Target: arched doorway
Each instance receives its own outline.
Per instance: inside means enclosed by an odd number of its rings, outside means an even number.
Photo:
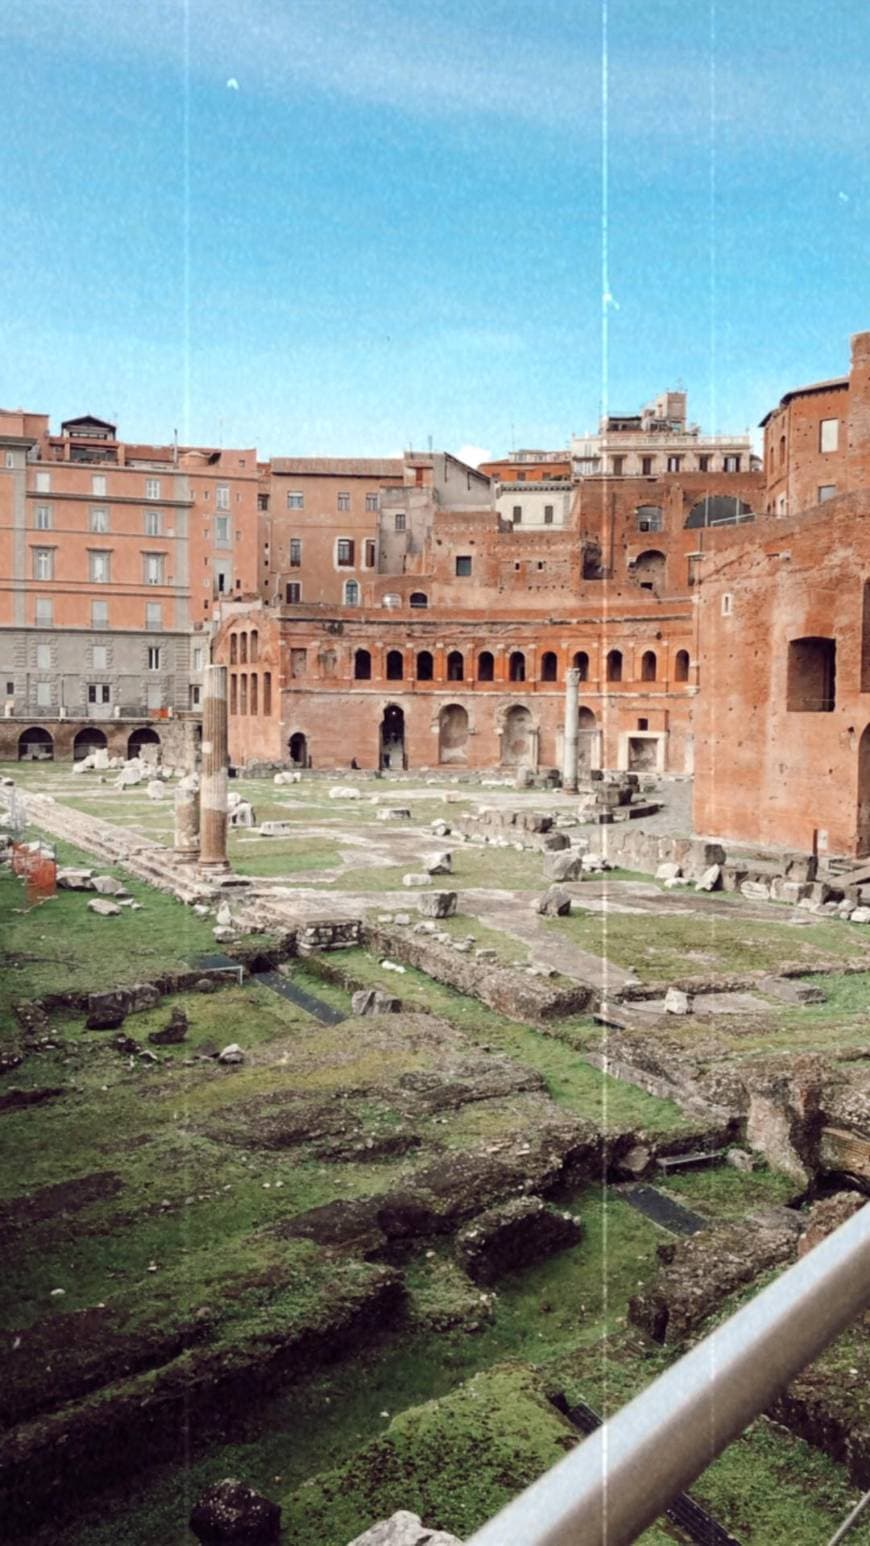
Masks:
[[[308,768],[308,757],[307,740],[305,734],[301,732],[294,732],[289,738],[288,744],[289,758],[294,767]]]
[[[443,706],[439,714],[439,763],[463,762],[467,761],[468,714],[463,706],[456,704]]]
[[[161,744],[160,738],[157,732],[149,727],[143,727],[131,733],[128,739],[127,748],[127,757],[131,759],[137,757],[150,762],[156,762],[158,758]]]
[[[578,773],[588,773],[594,765],[593,758],[593,752],[595,748],[597,725],[596,715],[591,709],[581,706],[578,711],[578,752],[577,759]]]
[[[405,727],[404,712],[399,706],[391,704],[385,708],[380,728],[380,740],[379,765],[381,769],[403,769],[405,765]]]
[[[857,823],[857,838],[856,851],[859,857],[870,854],[870,724],[864,730],[859,743],[858,754]]]
[[[503,765],[515,767],[535,766],[534,748],[534,733],[530,711],[523,705],[514,705],[508,711],[505,718],[501,744],[501,761]]]
[[[53,760],[54,754],[54,746],[53,739],[49,732],[40,727],[31,727],[20,734],[18,742],[18,761],[36,761]]]
[[[76,761],[81,760],[96,751],[107,747],[107,739],[104,732],[95,727],[88,726],[79,731],[75,737],[73,745],[73,757]]]

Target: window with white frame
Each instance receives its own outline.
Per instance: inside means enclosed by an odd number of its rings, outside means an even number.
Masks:
[[[145,480],[145,497],[150,500],[158,500],[161,496],[161,484],[159,479],[150,478]]]
[[[215,515],[215,542],[219,545],[228,545],[230,541],[230,517],[227,515]]]
[[[146,628],[149,630],[161,630],[163,626],[163,607],[161,602],[146,602]]]
[[[108,626],[109,618],[109,613],[108,602],[101,600],[92,600],[91,605],[91,626],[94,628],[102,628]]]
[[[354,580],[347,580],[344,584],[344,604],[350,606],[356,606],[359,602],[359,584]]]
[[[48,493],[51,489],[51,474],[46,471],[37,471],[35,479],[36,492],[41,493]]]
[[[289,563],[291,567],[297,567],[301,566],[302,560],[302,539],[293,537],[289,540]]]
[[[101,497],[105,497],[107,490],[107,483],[106,476],[102,474],[92,474],[91,479],[91,491],[94,496]]]
[[[820,452],[825,453],[835,452],[838,448],[838,439],[839,421],[835,418],[820,420]]]
[[[365,508],[367,512],[376,512],[379,508],[379,495],[375,492],[370,492],[365,495]]]
[[[161,511],[156,509],[143,511],[144,523],[144,535],[151,537],[161,536],[162,516]]]
[[[351,505],[351,497],[349,492],[339,492],[337,496],[337,508],[339,512],[346,512],[350,511]]]
[[[403,533],[406,529],[406,513],[400,511],[395,513],[394,524],[394,528],[397,533]]]
[[[228,485],[221,484],[216,486],[215,495],[215,509],[227,512],[230,508],[230,490]]]
[[[164,554],[146,553],[143,556],[144,582],[149,585],[162,585],[164,581]]]
[[[51,598],[36,598],[35,607],[35,621],[37,626],[53,626],[53,602]]]
[[[353,566],[354,562],[354,540],[345,538],[337,538],[336,553],[337,565],[344,567]]]
[[[200,706],[201,702],[201,687],[197,684],[190,684],[190,704],[191,708],[196,708]]]
[[[33,578],[37,580],[51,580],[54,575],[54,550],[50,548],[33,548]]]
[[[161,648],[158,646],[149,646],[147,652],[147,669],[150,671],[159,671],[161,668]]]
[[[90,510],[90,528],[91,532],[104,533],[109,529],[107,508],[101,507],[92,507]]]
[[[10,450],[5,451],[5,465],[7,470],[14,468],[15,462],[14,453]]]
[[[111,700],[111,691],[109,683],[91,683],[87,685],[87,698],[89,704],[109,704]]]
[[[203,669],[203,646],[194,646],[192,652],[192,669],[197,672]]]
[[[98,550],[89,550],[89,578],[92,583],[108,583],[110,578],[110,552]]]
[[[302,491],[289,491],[287,494],[287,508],[292,509],[304,509],[304,497]]]
[[[108,647],[105,645],[99,645],[95,644],[92,648],[92,666],[94,670],[100,671],[104,671],[108,669]]]
[[[37,505],[35,508],[35,528],[38,530],[50,530],[52,526],[52,511],[50,505]]]

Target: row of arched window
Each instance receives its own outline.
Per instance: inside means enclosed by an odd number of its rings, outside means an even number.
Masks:
[[[258,629],[252,629],[249,633],[245,631],[230,634],[230,665],[249,662],[256,663],[258,659]]]
[[[397,648],[386,652],[385,675],[387,681],[400,681],[405,678],[405,653]],[[476,670],[472,679],[486,684],[495,680],[495,657],[491,651],[483,650],[476,657]],[[446,681],[455,682],[466,680],[466,662],[462,651],[454,650],[446,655]],[[516,649],[508,656],[508,681],[521,684],[527,680],[526,655]],[[434,656],[430,650],[420,650],[415,657],[415,680],[431,682],[434,678]],[[359,647],[354,654],[354,680],[370,680],[372,676],[372,657],[369,650]],[[606,656],[605,675],[607,682],[623,681],[623,653],[614,648]],[[539,681],[558,682],[558,657],[554,651],[546,651],[541,655]],[[655,651],[647,650],[641,657],[640,680],[650,682],[658,679],[658,659]],[[688,651],[679,649],[674,658],[674,681],[688,682],[690,658]],[[573,657],[572,666],[579,671],[581,681],[589,680],[590,658],[586,651],[578,651]]]

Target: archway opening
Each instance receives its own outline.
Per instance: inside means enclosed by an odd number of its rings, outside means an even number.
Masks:
[[[479,654],[477,662],[477,680],[480,682],[492,682],[494,679],[494,656],[490,651],[484,650]]]
[[[646,550],[639,555],[630,566],[632,576],[641,587],[658,593],[665,589],[666,567],[666,556],[661,550]]]
[[[657,660],[655,652],[651,651],[645,651],[642,656],[641,663],[641,680],[647,682],[651,682],[656,680],[657,672]]]
[[[687,682],[689,678],[690,657],[688,651],[684,650],[679,650],[676,655],[675,662],[674,679],[678,682]]]
[[[577,762],[578,772],[589,772],[593,765],[593,753],[595,746],[595,735],[597,728],[597,720],[594,711],[582,705],[578,711],[578,743]]]
[[[104,732],[95,727],[89,726],[79,731],[76,735],[73,744],[73,758],[77,761],[89,756],[95,751],[107,748],[107,739]]]
[[[530,711],[523,705],[514,705],[508,711],[505,718],[502,736],[501,759],[503,765],[515,767],[526,766],[534,766],[533,745],[533,729]]]
[[[558,663],[556,654],[552,651],[545,651],[541,659],[541,682],[556,682],[558,678]]]
[[[525,657],[521,651],[513,651],[509,658],[509,680],[512,682],[524,682],[526,678]]]
[[[161,743],[158,733],[150,727],[143,727],[132,732],[128,738],[127,747],[127,758],[139,757],[150,762],[156,762],[159,756]]]
[[[354,658],[354,680],[371,680],[371,656],[368,650],[360,648],[355,651]]]
[[[396,649],[388,650],[386,661],[386,676],[387,680],[394,681],[402,680],[404,672],[404,662],[402,652]]]
[[[443,706],[439,714],[439,763],[465,762],[467,758],[468,716],[466,709],[461,705],[452,704]]]
[[[54,743],[51,734],[42,727],[31,727],[20,734],[18,742],[18,761],[39,761],[54,760]]]
[[[307,768],[309,764],[308,757],[307,739],[304,733],[296,731],[289,737],[288,744],[289,757],[293,767]]]
[[[411,607],[417,609],[423,609],[428,607],[428,594],[417,591],[411,593],[409,599]]]
[[[580,682],[588,680],[589,674],[589,666],[590,662],[588,653],[584,651],[579,651],[574,654],[572,662],[573,668],[578,669]]]
[[[416,676],[418,681],[429,681],[433,680],[434,670],[434,666],[432,653],[427,650],[422,650],[417,654],[416,661]]]
[[[620,682],[622,679],[622,671],[623,659],[621,651],[617,650],[612,650],[607,654],[606,670],[607,680],[610,682]]]
[[[404,712],[398,705],[390,704],[385,708],[380,728],[380,746],[379,765],[381,769],[402,769],[406,766],[405,747],[405,725]]]
[[[462,653],[457,650],[449,652],[447,659],[447,680],[452,682],[455,681],[460,681],[464,679],[464,659]]]

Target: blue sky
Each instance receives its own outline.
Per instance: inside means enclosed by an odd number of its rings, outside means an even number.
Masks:
[[[0,403],[66,416],[88,411],[117,420],[126,438],[254,445],[264,454],[388,454],[412,443],[504,453],[514,444],[557,447],[596,422],[602,403],[624,412],[678,382],[689,390],[691,414],[712,432],[751,426],[789,386],[848,369],[848,333],[869,328],[868,11],[863,0],[608,0],[434,0],[8,0],[4,12],[4,187],[0,238],[3,308]],[[607,31],[607,282],[602,257],[602,58]],[[606,361],[602,347],[602,296],[609,284]]]

